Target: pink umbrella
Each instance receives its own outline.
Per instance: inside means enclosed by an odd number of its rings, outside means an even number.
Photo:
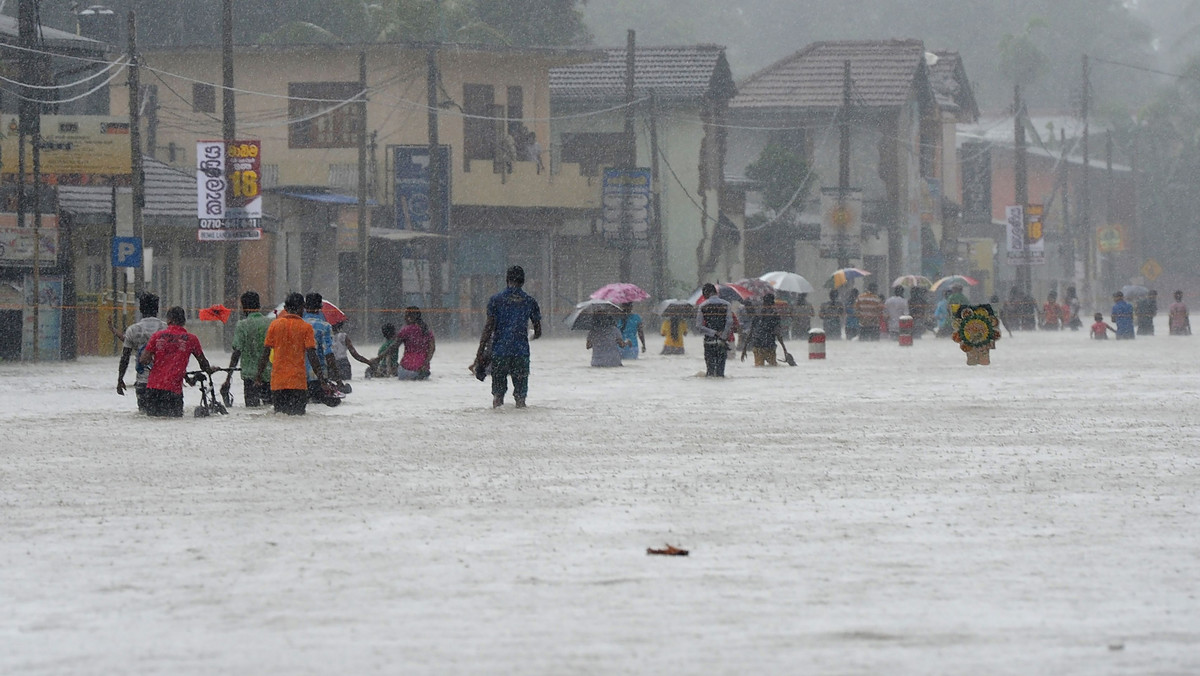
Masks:
[[[650,298],[649,294],[633,283],[610,283],[590,294],[591,299],[608,301],[619,305],[625,303],[636,302]]]

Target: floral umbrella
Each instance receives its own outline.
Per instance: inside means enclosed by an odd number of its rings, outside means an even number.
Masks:
[[[595,300],[604,300],[619,305],[625,303],[636,302],[648,299],[650,295],[635,284],[629,283],[610,283],[593,292],[589,297]]]

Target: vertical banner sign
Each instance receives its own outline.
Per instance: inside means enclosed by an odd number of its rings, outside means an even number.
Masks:
[[[1026,245],[1028,253],[1028,261],[1030,265],[1045,265],[1045,246],[1043,217],[1044,205],[1038,205],[1028,205],[1025,211],[1026,227]]]
[[[862,228],[862,191],[858,189],[850,189],[843,191],[838,188],[821,188],[821,227],[819,249],[819,257],[831,259],[846,258],[854,259],[861,258]]]
[[[1024,219],[1024,210],[1022,206],[1005,206],[1006,220],[1007,262],[1011,265],[1019,265],[1024,263],[1024,254],[1026,242],[1026,231]]]
[[[34,299],[33,292],[34,287],[32,275],[26,275],[24,281],[25,308],[23,312],[22,335],[22,354],[31,356],[35,340],[37,341],[39,354],[44,359],[58,359],[61,351],[61,334],[63,279],[59,276],[41,276],[38,287],[38,297]],[[31,308],[36,302],[38,306],[38,325],[34,327],[34,320]]]
[[[393,155],[395,202],[396,208],[395,227],[399,229],[422,231],[431,231],[430,164],[429,149],[427,145],[392,145]],[[443,232],[448,228],[450,219],[450,166],[449,146],[442,145],[437,148],[440,181],[443,191],[440,228]]]
[[[645,248],[648,244],[651,191],[651,170],[644,168],[631,169],[604,169],[601,198],[602,210],[602,230],[606,241],[611,245],[627,244],[635,248]]]
[[[260,179],[261,171],[261,146],[259,140],[237,141],[227,149],[222,141],[201,141],[197,143],[197,213],[199,221],[198,241],[240,241],[261,239],[262,200]]]

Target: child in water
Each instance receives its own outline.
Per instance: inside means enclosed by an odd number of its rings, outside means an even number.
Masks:
[[[1091,327],[1091,338],[1096,339],[1108,339],[1107,332],[1111,331],[1115,334],[1117,329],[1106,322],[1104,322],[1102,313],[1098,312],[1094,314],[1094,322]]]

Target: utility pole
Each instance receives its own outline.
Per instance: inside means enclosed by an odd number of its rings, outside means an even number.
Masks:
[[[1113,188],[1114,184],[1113,171],[1113,144],[1111,130],[1107,130],[1105,138],[1105,157],[1106,167],[1105,190],[1105,224],[1111,226],[1114,222],[1114,211]],[[1105,287],[1111,289],[1116,288],[1114,252],[1109,252],[1103,255],[1101,279]]]
[[[447,196],[442,180],[443,170],[440,151],[439,128],[438,67],[437,63],[438,47],[436,42],[427,51],[427,117],[429,162],[428,166],[429,178],[430,228],[433,234],[445,234],[448,224],[443,222],[443,216],[447,207]],[[444,252],[441,240],[431,240],[425,247],[429,267],[431,299],[431,306],[438,309],[442,303],[442,256]],[[434,314],[435,326],[445,327],[441,311]]]
[[[627,32],[626,67],[625,72],[625,93],[626,105],[624,113],[624,133],[627,146],[625,167],[632,170],[636,168],[637,162],[634,107],[635,93],[636,33],[630,28]],[[619,279],[623,282],[632,282],[632,258],[633,238],[626,210],[623,207],[620,238]]]
[[[142,157],[140,115],[141,97],[139,63],[136,39],[136,13],[132,10],[128,12],[127,22],[129,61],[127,76],[132,194],[132,227],[134,236],[139,238],[145,248],[143,207],[145,203],[144,169]],[[135,268],[134,289],[136,295],[140,296],[145,289],[145,270],[144,265]]]
[[[1073,280],[1075,272],[1075,242],[1070,232],[1071,228],[1069,205],[1069,173],[1068,150],[1065,133],[1065,128],[1060,128],[1060,142],[1062,149],[1062,154],[1060,162],[1060,176],[1062,203],[1062,220],[1064,233],[1063,246],[1067,249],[1063,256],[1064,266],[1064,278]]]
[[[1090,223],[1090,200],[1089,177],[1090,172],[1089,155],[1089,126],[1088,119],[1090,103],[1090,84],[1088,55],[1082,56],[1082,81],[1081,116],[1083,124],[1082,143],[1082,174],[1080,190],[1079,227],[1079,236],[1084,262],[1083,297],[1095,307],[1096,301],[1092,284],[1094,247],[1092,243],[1092,229]]]
[[[224,145],[227,194],[232,182],[233,163],[229,162],[228,156],[229,150],[236,144],[236,114],[234,84],[233,39],[233,17],[232,0],[222,0],[222,136]],[[224,268],[223,283],[226,306],[237,309],[239,300],[239,243],[235,241],[227,241],[224,247]],[[225,324],[224,343],[227,348],[232,344],[234,321]]]
[[[653,263],[652,267],[654,298],[659,299],[666,298],[665,281],[664,239],[660,199],[661,195],[661,183],[659,177],[658,139],[657,128],[657,106],[655,94],[652,90],[649,94],[649,112],[651,159],[651,178],[652,202],[654,225],[652,244]]]
[[[22,86],[20,96],[19,108],[18,227],[25,227],[25,216],[27,209],[25,202],[25,138],[32,138],[33,176],[32,190],[34,203],[32,273],[32,305],[33,335],[31,347],[31,360],[40,361],[40,187],[40,121],[41,109],[39,92],[31,87]],[[18,7],[18,32],[19,44],[26,50],[21,57],[21,80],[28,85],[41,81],[41,55],[35,55],[34,51],[38,47],[37,0],[20,0]]]
[[[851,99],[851,60],[845,60],[843,64],[843,78],[842,105],[840,111],[839,176],[838,190],[839,198],[839,210],[844,213],[846,197],[850,187],[851,133],[849,115]],[[844,227],[839,227],[836,235],[838,268],[847,268],[850,264],[846,242],[847,235]]]
[[[1016,205],[1021,207],[1023,215],[1022,234],[1024,241],[1022,249],[1022,261],[1017,270],[1016,281],[1017,286],[1026,295],[1032,295],[1031,274],[1029,259],[1028,216],[1028,196],[1026,154],[1026,141],[1024,123],[1025,110],[1021,95],[1020,85],[1014,85],[1014,129],[1015,151],[1014,174],[1015,198]]]
[[[367,103],[366,99],[367,79],[367,70],[366,51],[359,53],[359,82],[361,101],[357,104],[360,112],[360,125],[358,131],[357,222],[359,283],[362,305],[360,326],[358,334],[361,339],[366,340],[370,306],[368,289],[369,245],[369,228],[367,206]]]

